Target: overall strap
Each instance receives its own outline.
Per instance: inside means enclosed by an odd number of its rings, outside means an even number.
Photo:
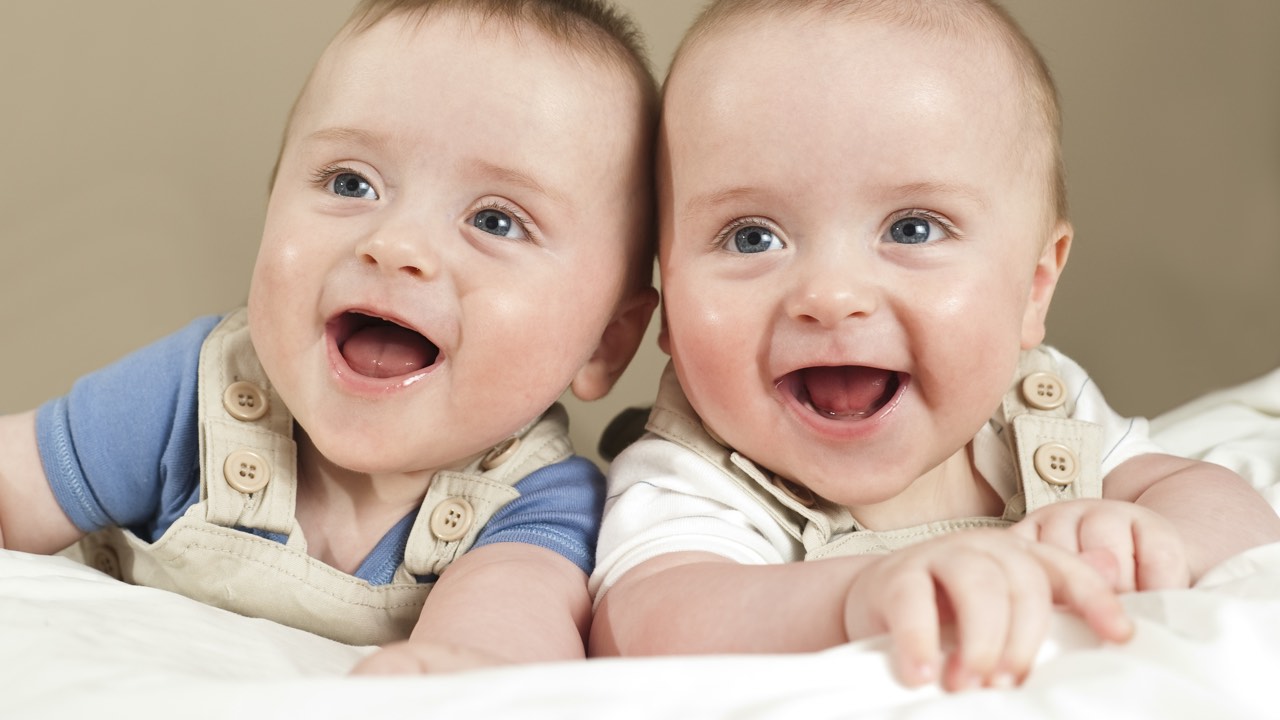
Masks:
[[[1015,458],[1021,493],[1009,501],[1003,518],[1014,521],[1039,508],[1062,500],[1101,497],[1101,458],[1102,428],[1096,424],[1070,418],[1074,399],[1066,397],[1066,388],[1053,357],[1043,347],[1022,352],[1016,380],[1002,402],[1002,410],[1007,430],[1005,435]]]
[[[495,514],[520,494],[514,485],[533,472],[568,459],[573,452],[568,433],[568,416],[563,406],[556,404],[540,417],[512,436],[457,469],[440,471],[434,475],[409,535],[402,572],[417,576],[438,576],[451,562],[471,548],[480,532]]]
[[[256,529],[286,535],[293,535],[296,488],[296,446],[293,439],[293,417],[273,388],[258,360],[249,336],[246,309],[241,309],[225,317],[205,340],[200,354],[198,404],[201,463],[201,504],[205,520],[218,526]]]

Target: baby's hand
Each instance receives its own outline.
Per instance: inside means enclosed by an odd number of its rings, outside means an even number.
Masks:
[[[392,643],[380,648],[360,661],[350,672],[354,675],[390,675],[456,672],[506,664],[505,660],[471,648],[445,644],[410,640]]]
[[[1048,629],[1055,601],[1077,614],[1105,641],[1126,641],[1133,629],[1118,600],[1101,576],[1078,557],[1048,545],[1036,543],[1005,530],[974,530],[945,536],[891,553],[864,569],[850,586],[845,605],[845,626],[849,638],[857,639],[887,632],[893,644],[895,673],[904,684],[917,685],[940,679],[944,688],[954,691],[977,687],[1010,687],[1025,678]],[[956,646],[943,666],[942,626],[953,625]]]
[[[1155,512],[1134,503],[1107,499],[1082,499],[1053,504],[1036,510],[1014,526],[1013,531],[1028,539],[1055,546],[1080,555],[1111,580],[1113,589],[1119,592],[1189,587],[1191,575],[1185,545],[1171,522]]]

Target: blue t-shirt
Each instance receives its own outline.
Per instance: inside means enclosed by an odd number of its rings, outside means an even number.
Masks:
[[[54,495],[72,522],[85,533],[111,526],[125,527],[140,538],[153,543],[200,498],[197,404],[197,370],[201,344],[221,318],[207,317],[198,319],[176,333],[78,380],[68,395],[47,402],[37,413],[36,428],[40,455]],[[565,557],[590,575],[604,497],[604,477],[590,460],[575,456],[527,475],[514,485],[521,495],[497,512],[479,534],[473,548],[500,542],[520,542],[547,548]],[[402,561],[416,509],[388,531],[354,575],[373,584],[387,584]],[[255,531],[259,535],[283,542],[283,536]]]

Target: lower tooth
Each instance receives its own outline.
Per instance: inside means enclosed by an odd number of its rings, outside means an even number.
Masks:
[[[829,418],[836,419],[847,419],[851,418],[860,419],[868,417],[871,414],[866,411],[861,411],[845,414],[827,410],[821,410],[819,412]]]

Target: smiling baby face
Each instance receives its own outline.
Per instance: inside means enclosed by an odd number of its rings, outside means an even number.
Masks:
[[[880,20],[782,12],[710,30],[681,53],[667,87],[660,152],[661,262],[665,319],[664,342],[691,403],[716,436],[770,470],[800,482],[824,497],[856,509],[889,501],[964,447],[994,410],[1012,379],[1020,350],[1041,342],[1045,312],[1069,244],[1069,226],[1059,221],[1049,199],[1052,170],[1035,138],[1044,134],[1010,54],[997,44]]]
[[[359,32],[344,31],[321,58],[295,111],[278,168],[249,299],[251,334],[262,364],[294,416],[323,455],[343,467],[364,472],[429,470],[456,463],[514,433],[549,407],[591,361],[619,304],[634,290],[634,250],[646,210],[647,151],[640,83],[620,64],[577,50],[535,28],[446,8],[420,18],[394,14]]]

